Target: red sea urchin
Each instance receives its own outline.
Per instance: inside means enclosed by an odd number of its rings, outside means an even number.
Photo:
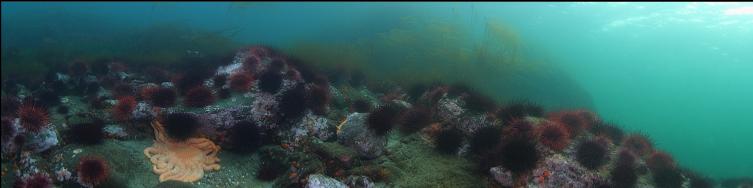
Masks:
[[[188,107],[197,107],[199,108],[207,106],[213,104],[215,99],[214,95],[211,90],[203,86],[199,86],[192,89],[188,91],[184,100],[184,105]]]
[[[569,132],[571,137],[574,137],[581,133],[585,129],[586,125],[586,121],[580,115],[578,111],[560,111],[558,112],[550,113],[548,116],[548,120],[552,121],[557,122],[563,125],[567,128]]]
[[[642,135],[638,134],[631,134],[625,138],[622,144],[623,147],[628,150],[639,156],[644,156],[651,153],[653,151],[653,147],[649,139]]]
[[[550,121],[544,121],[536,128],[535,133],[538,138],[539,142],[551,149],[557,151],[564,149],[570,142],[570,136],[568,130],[562,125],[558,123]]]
[[[126,121],[130,119],[132,115],[132,112],[135,110],[137,103],[134,97],[132,96],[125,96],[119,98],[117,103],[112,109],[112,118],[118,121]]]
[[[661,169],[672,169],[676,168],[676,165],[672,156],[664,152],[660,151],[657,151],[652,154],[649,157],[646,161],[646,165],[653,171],[657,171]]]
[[[31,105],[22,105],[18,110],[18,117],[22,126],[27,130],[31,132],[38,132],[44,128],[48,126],[49,119],[48,114],[45,109]]]
[[[251,76],[249,72],[239,72],[234,74],[229,77],[229,86],[233,91],[240,92],[245,92],[249,90],[252,85],[253,81],[253,77]]]
[[[590,129],[594,124],[599,122],[601,121],[599,117],[593,112],[588,110],[582,109],[578,110],[577,109],[574,113],[578,115],[581,119],[583,122],[583,128],[586,129]]]
[[[109,171],[109,166],[103,158],[94,156],[85,156],[80,158],[77,168],[77,173],[78,177],[77,181],[82,185],[89,187],[93,187],[100,184],[108,179],[110,174]]]

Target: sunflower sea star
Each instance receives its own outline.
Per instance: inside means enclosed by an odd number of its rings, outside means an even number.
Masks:
[[[219,159],[216,155],[221,148],[210,140],[203,138],[191,138],[185,141],[180,142],[169,139],[164,133],[162,125],[157,121],[153,121],[152,126],[154,130],[155,138],[155,143],[150,147],[144,148],[144,154],[150,159],[153,164],[153,172],[160,175],[160,182],[170,180],[174,180],[186,182],[194,182],[202,178],[205,170],[220,170]]]

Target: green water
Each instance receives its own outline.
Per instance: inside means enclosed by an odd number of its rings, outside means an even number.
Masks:
[[[753,175],[753,80],[753,3],[310,3],[10,3],[2,2],[3,79],[11,75],[9,69],[28,77],[41,76],[50,63],[61,63],[82,57],[117,56],[145,63],[178,63],[175,53],[193,50],[212,55],[250,44],[267,44],[325,67],[342,67],[361,70],[374,79],[396,80],[405,84],[436,81],[469,83],[502,102],[514,99],[531,99],[550,109],[583,107],[592,109],[605,119],[616,123],[625,129],[649,135],[660,149],[671,153],[682,165],[716,178]],[[186,38],[191,38],[191,43],[179,43]]]

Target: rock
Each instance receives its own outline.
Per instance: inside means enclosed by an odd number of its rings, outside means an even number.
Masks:
[[[437,116],[441,118],[444,121],[455,122],[465,111],[461,106],[458,99],[452,99],[445,97],[443,97],[443,98],[439,100],[436,109],[437,107]]]
[[[105,126],[104,129],[103,129],[106,136],[112,138],[124,138],[128,135],[123,128],[115,124],[112,124]]]
[[[142,101],[138,103],[135,109],[132,113],[132,118],[134,121],[145,122],[150,122],[156,115],[154,111],[152,110],[152,106],[147,103]]]
[[[54,128],[46,128],[44,129],[38,133],[30,133],[30,139],[27,145],[29,149],[30,149],[36,153],[42,152],[47,150],[58,144],[59,142],[58,138],[57,133]]]
[[[268,130],[273,129],[277,127],[276,119],[276,115],[278,103],[275,98],[274,95],[262,92],[256,92],[254,96],[254,101],[252,102],[251,116],[255,122],[263,128]]]
[[[230,64],[226,66],[220,66],[217,70],[215,74],[218,75],[231,75],[238,72],[242,71],[241,67],[242,69],[243,64],[239,62],[231,64]]]
[[[504,187],[512,187],[513,183],[514,183],[512,173],[508,170],[501,166],[497,166],[499,167],[494,167],[490,169],[490,173],[493,178]]]
[[[160,85],[161,87],[168,88],[172,89],[174,86],[175,85],[171,82],[162,82]]]
[[[7,118],[3,118],[2,139],[0,139],[0,144],[2,149],[2,153],[5,154],[9,153],[14,152],[19,148],[15,145],[12,140],[14,138],[20,133],[21,133],[20,123],[18,118]]]
[[[348,186],[341,182],[335,179],[326,176],[321,174],[313,174],[308,177],[308,179],[307,183],[305,187],[308,188],[348,188]]]
[[[70,80],[70,76],[66,75],[67,74],[56,73],[56,76],[57,80],[62,81],[66,83]]]
[[[361,156],[367,158],[375,158],[381,155],[384,151],[387,140],[385,136],[380,136],[368,129],[365,123],[368,113],[351,113],[346,119],[343,125],[339,128],[338,137],[338,142],[353,149]]]
[[[345,184],[346,184],[351,188],[373,188],[376,186],[375,185],[368,177],[364,176],[359,176],[351,175],[346,179]]]
[[[71,179],[72,175],[73,174],[64,167],[61,167],[61,168],[55,171],[55,179],[60,182],[66,181],[70,179]]]
[[[560,155],[555,155],[545,159],[545,160],[541,166],[533,171],[533,178],[536,180],[543,179],[543,181],[534,181],[533,183],[540,187],[595,187],[604,181],[596,174],[587,170],[582,167]]]
[[[298,143],[302,138],[312,136],[324,141],[328,140],[332,138],[336,135],[336,128],[333,122],[329,121],[326,117],[314,115],[313,113],[307,112],[306,114],[293,129],[292,133],[293,137],[291,139],[292,143]]]
[[[483,115],[467,116],[466,116],[459,118],[459,122],[457,128],[461,130],[466,136],[470,136],[474,135],[477,131],[479,129],[485,127],[491,126],[495,123],[490,119],[492,118],[487,118],[487,116],[482,114]]]
[[[206,125],[215,129],[229,129],[233,126],[238,122],[247,120],[251,120],[252,114],[252,107],[243,105],[241,106],[234,106],[225,108],[221,108],[206,113],[198,114],[199,118],[205,121]]]

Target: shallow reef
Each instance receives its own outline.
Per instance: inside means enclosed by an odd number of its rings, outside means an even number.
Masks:
[[[588,109],[566,109],[550,111],[530,101],[498,102],[463,84],[428,84],[408,89],[394,83],[364,84],[361,77],[333,77],[277,50],[262,45],[238,49],[234,57],[213,66],[209,71],[173,70],[164,68],[128,69],[116,61],[106,62],[106,66],[95,68],[95,62],[75,63],[35,85],[3,80],[2,113],[2,187],[341,187],[713,187],[714,182],[699,174],[683,168],[641,134],[623,133],[619,126],[604,121]],[[721,182],[724,187],[750,187],[752,180],[741,178]],[[78,88],[87,92],[70,92]]]

